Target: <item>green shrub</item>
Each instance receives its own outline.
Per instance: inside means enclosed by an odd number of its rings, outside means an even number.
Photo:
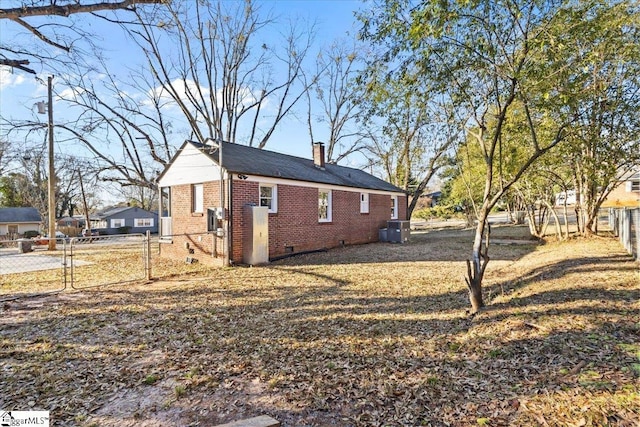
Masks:
[[[454,216],[455,212],[453,206],[443,205],[438,205],[429,208],[425,208],[418,210],[414,211],[412,217],[422,219],[428,220],[436,218],[442,219],[444,220],[449,219]]]

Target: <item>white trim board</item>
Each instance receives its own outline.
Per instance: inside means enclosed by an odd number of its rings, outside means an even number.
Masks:
[[[406,194],[402,192],[396,192],[381,190],[334,185],[316,182],[311,182],[288,179],[270,177],[266,177],[255,175],[239,174],[242,176],[247,178],[242,179],[238,178],[238,174],[232,174],[233,180],[254,182],[267,184],[284,185],[304,187],[310,188],[325,189],[343,191],[362,193],[377,194],[390,195],[405,196]]]

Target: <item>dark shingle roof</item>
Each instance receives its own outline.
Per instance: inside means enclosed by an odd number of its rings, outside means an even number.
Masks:
[[[95,214],[98,218],[104,218],[112,216],[133,208],[129,206],[119,206],[117,207],[110,207],[103,210]]]
[[[29,223],[42,221],[40,214],[36,208],[28,207],[11,207],[7,208],[0,208],[0,223],[22,223],[29,222]]]
[[[403,190],[362,170],[326,163],[324,170],[315,166],[313,160],[288,155],[238,144],[222,142],[222,166],[230,172],[235,173],[287,179],[357,188],[398,192],[404,192]],[[188,142],[201,150],[218,164],[218,148],[192,141]]]
[[[116,215],[128,210],[135,209],[142,212],[150,213],[154,214],[154,213],[141,208],[129,206],[119,206],[117,207],[111,207],[104,210],[95,214],[96,218],[102,219]]]

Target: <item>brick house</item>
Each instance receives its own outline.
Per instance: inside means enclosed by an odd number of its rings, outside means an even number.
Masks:
[[[160,252],[162,256],[215,265],[224,265],[244,263],[256,264],[287,255],[353,244],[360,244],[378,241],[379,229],[386,227],[389,220],[406,220],[407,198],[403,190],[361,170],[324,163],[324,144],[314,143],[312,160],[225,142],[203,144],[187,140],[157,179],[160,190]]]
[[[637,169],[622,176],[619,182],[607,197],[607,198],[601,207],[640,207],[640,173]]]

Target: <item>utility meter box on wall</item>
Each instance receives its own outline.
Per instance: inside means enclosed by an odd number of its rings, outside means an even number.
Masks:
[[[207,208],[207,232],[216,232],[220,228],[222,228],[222,223],[224,219],[224,208],[220,207],[216,207],[212,208]]]

